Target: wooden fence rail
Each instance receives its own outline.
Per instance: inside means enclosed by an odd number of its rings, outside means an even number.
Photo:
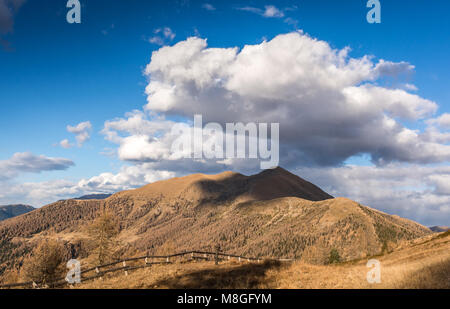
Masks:
[[[199,259],[209,259],[208,256],[212,256],[216,259],[219,257],[231,259],[229,258],[237,258],[240,262],[245,261],[255,261],[260,262],[266,260],[285,262],[295,261],[295,259],[260,258],[256,257],[248,257],[218,252],[196,251],[183,251],[183,252],[167,255],[150,255],[128,258],[109,263],[93,267],[80,271],[81,281],[86,281],[101,277],[105,274],[118,271],[125,271],[126,276],[128,271],[148,267],[157,264],[169,264],[171,258],[180,257],[190,255],[192,259],[198,258]],[[25,287],[37,288],[40,286],[47,286],[57,287],[69,284],[64,277],[46,285],[42,282],[30,281],[26,282],[0,285],[0,289],[21,288],[19,287],[27,288]],[[136,266],[126,265],[127,262],[139,261],[140,260],[144,260],[145,264]],[[116,265],[122,263],[123,266],[107,269],[104,268]],[[95,272],[94,275],[82,277],[82,275],[91,272]],[[150,262],[149,260],[153,260],[156,259],[162,259],[165,261],[154,261]],[[194,256],[195,254],[204,256]]]

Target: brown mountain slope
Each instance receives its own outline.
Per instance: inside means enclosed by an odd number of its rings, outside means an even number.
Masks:
[[[168,241],[172,242],[176,250],[209,249],[217,244],[221,245],[223,251],[255,256],[272,257],[301,258],[316,263],[325,263],[332,248],[337,250],[343,259],[353,259],[375,254],[394,246],[402,240],[415,238],[431,233],[429,229],[409,220],[386,214],[343,198],[333,198],[316,186],[278,167],[250,177],[228,171],[218,175],[198,174],[156,182],[138,189],[120,192],[104,200],[70,200],[57,202],[27,214],[0,223],[0,264],[5,268],[17,263],[29,251],[34,239],[40,237],[60,237],[66,240],[74,255],[90,250],[82,247],[88,242],[85,226],[92,221],[101,207],[111,209],[121,222],[120,239],[124,248],[142,251],[154,251]]]
[[[210,201],[234,201],[267,200],[282,197],[298,197],[313,201],[329,199],[334,198],[311,183],[279,167],[264,171],[256,175],[246,176],[238,173],[226,172],[216,175],[195,174],[156,182],[135,190],[125,191],[119,193],[114,196],[118,197],[130,196],[147,199],[152,198],[160,198],[164,200],[170,200],[175,198],[179,198],[202,203]]]

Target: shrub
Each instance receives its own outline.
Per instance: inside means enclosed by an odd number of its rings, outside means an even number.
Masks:
[[[340,263],[341,262],[341,258],[337,249],[333,248],[330,252],[330,254],[328,260],[328,264]]]

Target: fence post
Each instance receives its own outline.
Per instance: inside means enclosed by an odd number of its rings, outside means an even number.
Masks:
[[[241,257],[238,257],[238,261],[241,262]]]
[[[168,255],[166,258],[166,262],[169,263],[170,262],[169,257]]]
[[[216,244],[215,249],[216,253],[215,251],[215,265],[218,265],[219,259],[219,253],[220,249],[221,249],[219,244]]]
[[[96,267],[95,270],[95,271],[98,275],[100,273],[98,267]],[[99,279],[102,280],[102,278],[100,275]]]
[[[123,261],[123,267],[126,267],[126,261]],[[124,273],[125,271],[125,276],[128,276],[128,273],[126,269],[125,269]]]

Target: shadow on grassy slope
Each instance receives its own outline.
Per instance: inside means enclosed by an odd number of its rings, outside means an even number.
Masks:
[[[419,270],[413,272],[406,276],[406,278],[395,288],[420,289],[450,289],[450,258],[447,259],[431,265],[425,266]]]
[[[244,288],[248,289],[253,288],[258,288],[261,283],[267,284],[265,274],[268,269],[277,269],[281,267],[281,263],[277,261],[266,261],[261,264],[247,264],[231,269],[221,269],[213,267],[207,269],[180,275],[174,277],[161,280],[155,283],[159,287],[173,289],[202,289],[206,288],[217,289],[237,289]]]

